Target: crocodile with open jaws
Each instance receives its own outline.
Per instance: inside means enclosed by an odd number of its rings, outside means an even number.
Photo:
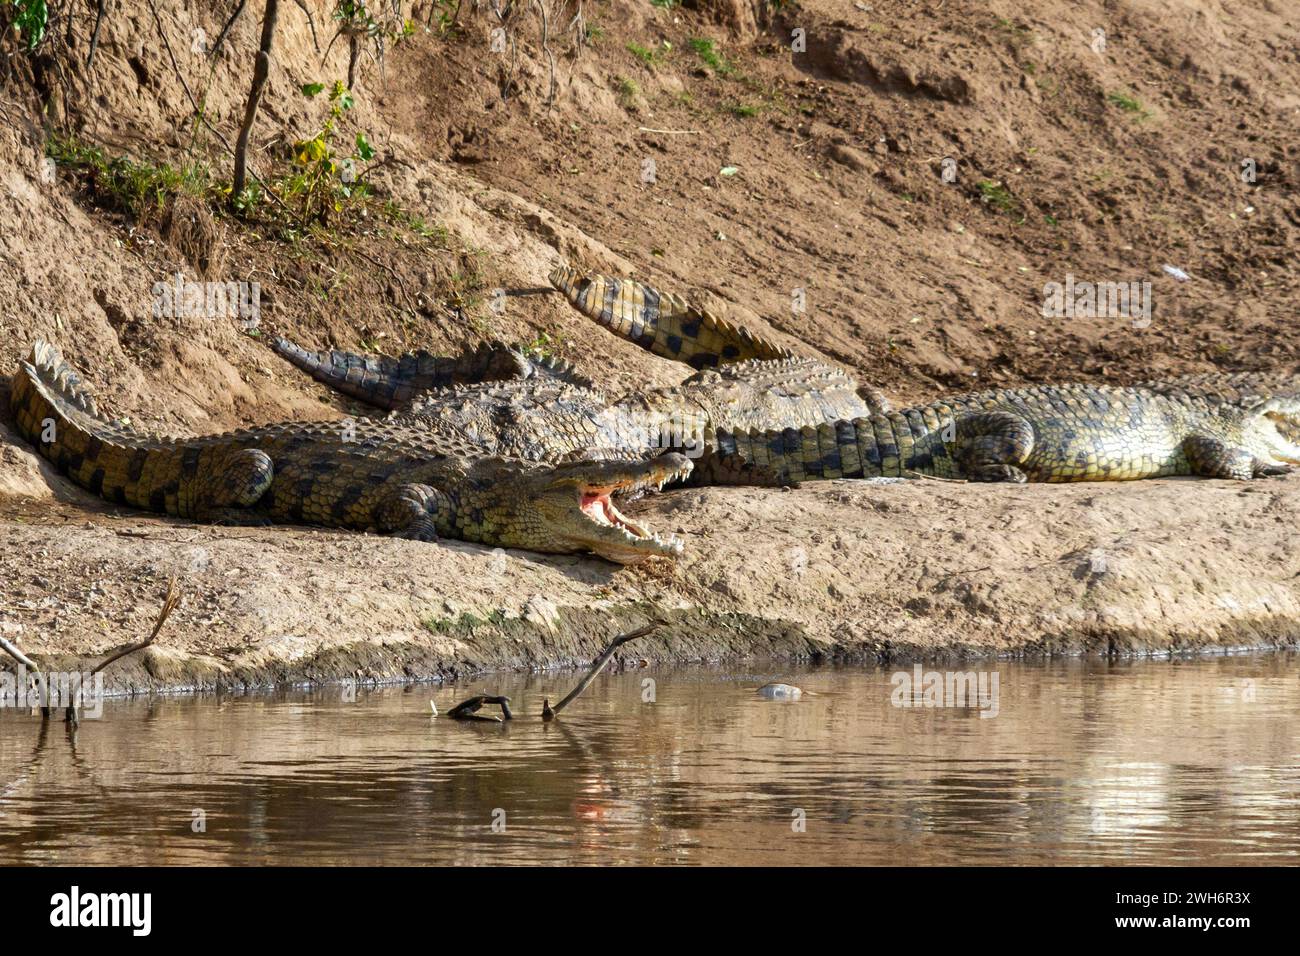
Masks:
[[[38,341],[12,381],[11,404],[19,433],[78,484],[113,502],[199,521],[243,524],[306,523],[359,530],[374,530],[419,540],[452,537],[491,545],[557,553],[590,551],[621,564],[656,556],[676,557],[683,545],[675,536],[660,536],[620,513],[610,496],[661,486],[690,472],[691,464],[683,455],[669,453],[650,459],[588,461],[551,465],[486,455],[478,445],[425,429],[412,429],[394,421],[280,423],[203,437],[165,438],[142,434],[102,419],[90,394],[54,347]]]
[[[1266,377],[1203,376],[1133,388],[1096,385],[1053,385],[985,391],[947,398],[924,405],[796,429],[718,432],[717,455],[736,464],[761,467],[789,484],[811,479],[929,476],[984,481],[1112,481],[1183,475],[1243,480],[1284,474],[1300,461],[1300,398],[1291,386],[1270,388]]]
[[[271,341],[277,353],[331,387],[380,408],[397,411],[398,420],[476,442],[487,452],[552,462],[593,454],[649,454],[671,449],[702,455],[712,447],[714,431],[799,427],[863,415],[889,408],[884,396],[875,389],[859,386],[843,371],[815,359],[799,357],[674,296],[632,280],[584,274],[563,265],[550,274],[551,283],[584,315],[653,353],[701,369],[676,387],[645,389],[613,400],[566,364],[498,345],[485,347],[455,359],[416,352],[397,358],[339,352],[309,352],[280,337]],[[722,460],[713,455],[711,471],[696,470],[694,482],[764,481],[756,468],[734,476],[716,468]],[[471,378],[483,368],[490,371],[475,383]]]

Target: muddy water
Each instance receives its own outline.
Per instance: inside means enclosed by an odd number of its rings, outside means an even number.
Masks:
[[[1300,661],[1289,655],[1168,662],[989,665],[983,673],[985,698],[960,707],[895,706],[901,697],[924,704],[923,686],[910,695],[889,670],[637,670],[602,677],[553,725],[538,721],[542,695],[558,698],[576,681],[572,674],[478,680],[460,686],[291,692],[263,696],[111,702],[71,740],[60,722],[41,735],[39,721],[25,712],[0,711],[0,862],[7,863],[682,863],[704,864],[1145,863],[1295,863],[1300,853]],[[509,692],[519,717],[512,724],[463,724],[428,716],[431,696],[442,709],[471,693]],[[755,688],[774,677],[811,691],[796,701],[762,699]]]

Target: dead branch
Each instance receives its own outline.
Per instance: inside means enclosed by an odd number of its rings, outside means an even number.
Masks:
[[[8,639],[0,637],[0,647],[22,665],[38,673],[40,672],[40,668]]]
[[[96,15],[89,46],[89,50],[87,60],[87,70],[93,70],[94,61],[97,48],[98,40],[106,5],[106,0],[98,0],[97,4]]]
[[[223,26],[210,52],[209,56],[215,58],[227,35],[244,11],[246,0],[238,0],[236,7],[229,18]]]
[[[278,0],[267,0],[263,19],[260,45],[255,64],[254,78],[247,103],[244,119],[236,142],[234,174],[230,199],[231,210],[237,211],[236,201],[245,188],[247,147],[260,100],[269,75],[270,57],[278,8]]]
[[[471,720],[491,722],[498,722],[512,720],[513,715],[509,708],[510,697],[504,696],[480,695],[468,699],[453,707],[448,713],[448,717],[455,720]],[[503,716],[499,718],[495,716],[481,715],[477,713],[484,704],[494,704],[500,706]]]
[[[41,668],[11,642],[0,636],[0,647],[22,665],[40,677],[42,673]],[[49,719],[51,712],[47,693],[45,703],[41,708],[42,721]]]
[[[309,25],[315,51],[320,54],[320,49],[314,19],[304,0],[295,0],[296,4],[306,17]]]
[[[204,110],[199,104],[180,69],[153,0],[148,0],[157,30],[167,52],[174,71],[185,92],[199,120],[208,131],[213,134],[228,154],[235,157],[235,151],[226,138],[209,120]],[[251,178],[261,186],[263,190],[285,213],[304,225],[303,219],[287,206],[284,202],[255,171],[248,171]]]
[[[593,664],[591,668],[579,684],[552,709],[549,704],[549,700],[545,700],[542,715],[544,721],[549,721],[558,716],[559,712],[580,695],[592,682],[608,663],[617,649],[627,642],[647,635],[667,623],[659,619],[647,625],[614,638]]]
[[[177,586],[177,579],[174,575],[169,581],[163,604],[156,619],[151,633],[145,640],[129,645],[112,653],[107,657],[89,673],[92,677],[102,671],[108,666],[123,657],[149,646],[154,643],[167,619],[180,603],[181,594]]]
[[[547,109],[553,108],[557,87],[555,58],[549,46],[549,24],[544,0],[533,0],[540,18],[541,38],[541,46],[548,59],[549,65],[549,86],[547,100]]]
[[[94,668],[90,671],[89,676],[94,676],[116,661],[130,654],[148,647],[154,643],[166,621],[180,603],[181,593],[177,586],[177,578],[173,575],[169,581],[167,591],[151,632],[147,638],[142,641],[128,645],[111,653]],[[84,687],[84,683],[66,709],[65,722],[75,729],[79,724],[79,708],[81,704],[81,691]]]

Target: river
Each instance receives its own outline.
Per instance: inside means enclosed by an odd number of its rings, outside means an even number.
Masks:
[[[1300,659],[1290,653],[1187,660],[971,664],[983,696],[958,702],[943,692],[927,707],[912,669],[738,667],[628,670],[602,676],[552,724],[538,719],[544,694],[554,702],[579,679],[576,674],[507,675],[445,685],[374,688],[327,687],[243,695],[110,700],[72,736],[61,721],[43,725],[27,711],[0,711],[0,862],[8,864],[446,864],[450,863],[817,864],[1294,864],[1300,856]],[[508,723],[464,723],[430,715],[430,698],[443,710],[474,693],[508,693],[517,719]],[[755,688],[773,678],[797,684],[806,692],[799,700],[765,700]]]

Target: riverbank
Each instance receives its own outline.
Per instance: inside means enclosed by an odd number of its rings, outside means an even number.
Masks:
[[[0,631],[47,667],[72,670],[148,633],[171,575],[177,575],[185,598],[154,647],[110,667],[106,684],[114,691],[234,688],[306,681],[435,679],[506,670],[583,666],[615,635],[656,617],[668,622],[658,633],[630,645],[624,657],[656,663],[841,660],[891,662],[1092,654],[1139,655],[1294,646],[1300,636],[1300,558],[1292,544],[1300,502],[1300,478],[1242,483],[1184,480],[1065,486],[982,486],[923,481],[888,484],[832,482],[792,490],[719,488],[668,492],[639,502],[629,510],[687,539],[682,561],[621,568],[596,559],[498,551],[460,542],[431,544],[303,528],[209,528],[117,509],[73,491],[8,434],[0,434],[0,487],[25,493],[0,497]],[[52,497],[50,479],[69,500]]]
[[[872,4],[870,10],[811,0],[783,12],[756,1],[680,5],[604,0],[584,4],[585,29],[552,33],[549,52],[530,10],[511,28],[511,77],[491,48],[497,14],[466,6],[456,26],[417,14],[379,63],[317,38],[307,17],[281,15],[248,161],[270,194],[247,194],[237,215],[226,202],[261,33],[257,15],[239,17],[220,46],[224,12],[123,2],[104,18],[92,64],[88,21],[54,31],[34,54],[10,30],[0,48],[13,64],[0,92],[0,632],[46,665],[70,668],[147,634],[174,573],[185,596],[155,647],[111,666],[109,687],[121,692],[345,679],[398,680],[586,664],[611,636],[660,616],[669,624],[628,653],[655,662],[1179,653],[1294,644],[1300,635],[1300,558],[1294,545],[1300,478],[1254,482],[1168,481],[1069,487],[990,487],[932,482],[670,492],[631,507],[688,542],[680,564],[621,569],[590,558],[554,558],[293,528],[208,528],[126,512],[85,495],[48,471],[6,425],[4,382],[39,337],[61,348],[107,415],[142,431],[195,436],[271,421],[344,418],[368,413],[282,362],[265,345],[276,333],[313,348],[453,355],[495,339],[539,348],[574,363],[612,396],[682,381],[691,370],[608,335],[555,296],[501,299],[497,289],[538,286],[560,260],[679,292],[760,335],[847,370],[899,404],[977,388],[1082,380],[1117,384],[1196,373],[1294,372],[1300,364],[1295,114],[1300,65],[1276,51],[1297,46],[1297,14],[1276,4],[1222,9],[1193,0],[1182,19],[1112,2]],[[1073,282],[1150,283],[1150,321],[1045,311],[1045,289]],[[183,280],[259,287],[254,324],[217,307],[166,309],[155,290]],[[303,161],[324,149],[340,169],[303,194]]]

